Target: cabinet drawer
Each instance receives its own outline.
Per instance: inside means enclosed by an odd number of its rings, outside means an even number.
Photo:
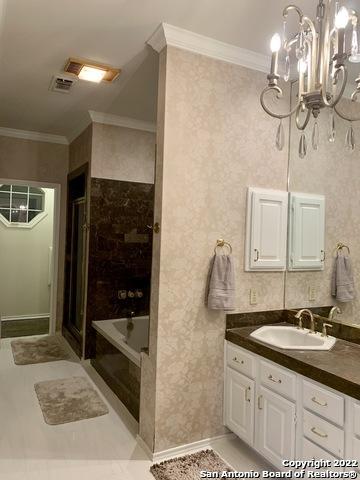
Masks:
[[[251,378],[255,378],[255,358],[250,354],[238,347],[229,343],[227,343],[226,353],[227,357],[227,365],[242,373],[247,376]]]
[[[316,384],[303,380],[303,403],[304,407],[312,411],[341,426],[344,426],[344,398]]]
[[[360,439],[354,437],[352,441],[352,458],[350,459],[358,460],[359,462],[360,458]],[[359,467],[358,465],[357,470],[360,470],[360,466]]]
[[[304,411],[304,423],[303,427],[304,435],[310,440],[338,457],[343,458],[344,454],[344,431],[341,429],[331,424],[325,420],[307,411]]]
[[[260,361],[260,372],[261,383],[272,390],[277,392],[282,395],[291,399],[295,400],[296,396],[296,375],[280,367],[271,364],[265,361]]]
[[[360,437],[360,404],[358,403],[354,403],[354,433],[358,436]]]
[[[329,460],[333,461],[337,458],[335,457],[317,445],[307,439],[307,438],[303,437],[302,440],[302,460],[308,460],[312,459],[319,460]]]

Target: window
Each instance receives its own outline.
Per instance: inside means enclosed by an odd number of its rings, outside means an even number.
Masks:
[[[31,227],[44,216],[44,203],[45,192],[40,188],[17,185],[10,185],[2,184],[0,187],[0,220],[8,226],[16,226]]]

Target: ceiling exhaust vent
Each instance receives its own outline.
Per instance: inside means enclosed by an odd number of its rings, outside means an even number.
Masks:
[[[50,86],[50,90],[56,92],[65,93],[69,93],[73,85],[77,80],[77,78],[72,78],[67,76],[61,75],[55,75],[52,79]]]

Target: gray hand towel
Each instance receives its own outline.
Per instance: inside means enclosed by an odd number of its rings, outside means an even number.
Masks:
[[[354,300],[356,296],[351,260],[349,256],[345,256],[340,253],[338,253],[334,261],[332,276],[331,295],[336,298],[340,302],[350,302]]]
[[[233,257],[230,255],[214,255],[213,259],[210,266],[209,279],[209,284],[207,300],[207,304],[210,309],[217,310],[235,310],[235,277]]]

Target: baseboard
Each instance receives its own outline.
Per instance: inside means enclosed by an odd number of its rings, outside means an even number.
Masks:
[[[138,434],[136,438],[138,443],[148,456],[153,462],[157,462],[165,460],[171,458],[181,456],[205,449],[211,449],[213,442],[226,438],[230,439],[235,438],[235,434],[230,432],[218,436],[212,437],[191,443],[172,448],[162,451],[153,453],[149,448],[142,438]]]
[[[153,461],[153,453],[150,449],[146,443],[138,433],[136,436],[136,440],[138,444],[144,451],[150,460]]]
[[[46,318],[50,318],[50,314],[48,313],[44,313],[42,314],[38,314],[28,315],[30,314],[24,315],[1,316],[1,321],[12,321],[40,319]]]

